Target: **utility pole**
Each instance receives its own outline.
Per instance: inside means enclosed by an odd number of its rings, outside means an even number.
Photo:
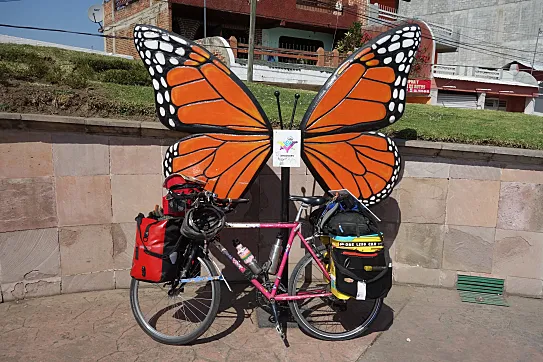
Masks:
[[[251,0],[250,9],[250,18],[249,41],[248,59],[247,78],[247,82],[253,82],[253,72],[254,50],[255,32],[256,10],[257,0]]]
[[[532,63],[531,72],[532,76],[533,74],[534,68],[536,56],[537,55],[537,51],[539,39],[539,37],[543,35],[543,31],[540,27],[538,30],[537,36],[536,43],[534,51],[534,55]]]
[[[204,38],[207,38],[207,27],[206,10],[206,0],[204,0],[203,3],[204,10],[203,17],[204,36]]]

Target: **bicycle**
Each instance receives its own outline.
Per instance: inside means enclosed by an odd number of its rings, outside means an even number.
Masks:
[[[165,344],[182,345],[191,343],[207,331],[211,325],[218,311],[221,293],[220,282],[224,281],[230,290],[229,285],[217,266],[209,257],[209,246],[216,248],[243,274],[269,303],[277,331],[284,341],[285,335],[278,317],[278,305],[282,306],[286,303],[299,327],[309,335],[322,340],[346,340],[361,336],[375,319],[381,308],[383,299],[367,300],[363,301],[354,299],[340,300],[334,297],[330,290],[330,276],[328,270],[328,245],[317,246],[314,242],[320,235],[315,234],[306,240],[301,232],[301,217],[304,210],[323,205],[328,201],[325,197],[290,196],[290,200],[302,203],[293,222],[261,223],[225,222],[225,228],[269,228],[290,230],[286,248],[279,254],[280,262],[276,271],[270,270],[271,262],[266,262],[258,275],[254,273],[242,262],[230,254],[217,237],[203,242],[191,242],[184,252],[178,279],[161,285],[145,283],[133,279],[130,288],[130,300],[132,310],[138,324],[152,339]],[[296,236],[300,239],[307,251],[294,268],[290,276],[287,291],[280,289],[281,276],[288,261],[290,251]],[[212,193],[205,191],[197,194],[194,206],[209,204],[220,207],[226,212],[232,211],[235,204],[248,202],[248,199],[219,199]],[[166,298],[167,306],[159,309],[157,305]],[[275,281],[271,281],[268,271],[276,273]],[[157,293],[167,293],[157,303]],[[142,299],[150,297],[150,303]],[[195,325],[194,329],[189,331],[188,327]],[[329,316],[331,321],[323,320]],[[308,270],[311,275],[305,275]]]

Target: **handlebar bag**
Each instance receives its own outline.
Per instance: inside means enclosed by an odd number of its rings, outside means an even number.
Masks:
[[[174,280],[177,276],[179,268],[178,260],[182,257],[181,247],[186,246],[180,232],[180,227],[182,223],[182,218],[170,218],[161,220],[145,217],[141,212],[136,218],[137,226],[132,266],[130,274],[132,278],[142,281],[149,282],[160,283]]]

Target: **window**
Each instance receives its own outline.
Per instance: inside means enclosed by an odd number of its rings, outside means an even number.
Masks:
[[[139,1],[137,0],[115,0],[115,9],[116,11],[121,9],[127,6],[132,3]]]
[[[485,109],[501,111],[506,111],[507,107],[507,101],[494,98],[486,98],[485,101]]]
[[[305,51],[315,53],[319,47],[324,47],[324,43],[319,40],[314,40],[294,37],[284,36],[280,36],[279,39],[279,48],[292,50]],[[291,58],[287,57],[279,57],[279,62],[290,63],[300,63],[314,65],[316,64],[316,61],[304,59]]]

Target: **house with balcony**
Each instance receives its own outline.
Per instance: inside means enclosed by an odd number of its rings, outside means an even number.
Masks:
[[[333,49],[335,41],[340,39],[353,22],[362,19],[365,14],[365,0],[281,0],[258,0],[257,9],[255,40],[257,45],[268,47],[314,52],[319,48],[329,51]],[[143,22],[159,26],[167,30],[172,31],[192,40],[204,38],[204,0],[104,0],[105,17],[104,22],[104,34],[111,35],[130,36],[134,25],[139,22]],[[234,36],[240,44],[248,44],[249,26],[250,0],[207,0],[205,11],[205,33],[207,37],[219,36],[228,39]],[[134,47],[125,39],[105,39],[105,51],[130,55],[136,55]],[[242,52],[240,58],[247,57]]]

